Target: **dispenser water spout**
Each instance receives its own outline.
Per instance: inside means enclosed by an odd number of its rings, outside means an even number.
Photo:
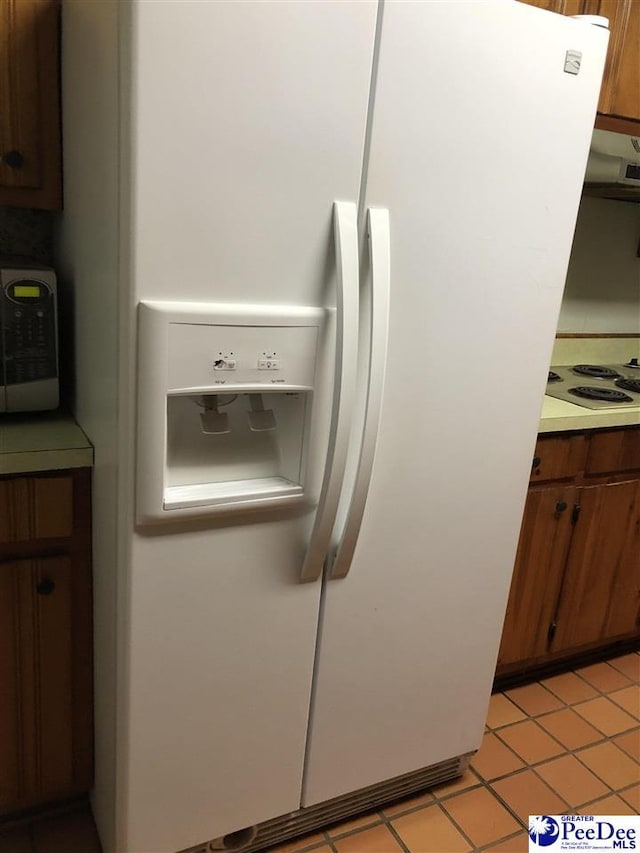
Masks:
[[[206,434],[228,434],[230,431],[228,414],[224,412],[219,412],[219,403],[217,395],[204,395],[197,400],[199,405],[203,406],[204,410],[200,415],[202,432]]]
[[[250,403],[250,409],[248,415],[250,430],[254,432],[268,431],[276,429],[276,422],[274,413],[272,409],[265,409],[261,393],[253,393],[248,395]]]

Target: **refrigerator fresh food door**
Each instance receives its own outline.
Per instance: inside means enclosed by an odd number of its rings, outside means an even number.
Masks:
[[[133,145],[131,251],[133,302],[170,300],[325,308],[331,334],[319,341],[310,444],[304,485],[310,499],[301,506],[135,532],[131,538],[130,573],[124,587],[128,611],[121,645],[126,675],[119,759],[122,788],[119,849],[165,853],[183,849],[297,809],[300,801],[321,583],[299,583],[325,469],[332,408],[332,384],[336,343],[334,202],[357,202],[360,185],[377,8],[377,3],[140,3],[133,4],[131,57],[134,83],[130,137]]]
[[[517,3],[388,3],[384,7],[364,213],[367,208],[387,208],[390,222],[390,316],[385,388],[370,486],[354,554],[346,577],[327,581],[314,689],[303,801],[306,806],[475,750],[481,741],[530,466],[598,96],[608,31]],[[579,74],[568,59],[581,53]]]

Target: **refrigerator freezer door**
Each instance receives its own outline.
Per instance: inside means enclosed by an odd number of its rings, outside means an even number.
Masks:
[[[134,301],[170,300],[325,307],[332,325],[336,260],[333,239],[333,203],[357,200],[360,183],[377,10],[377,2],[306,3],[135,2],[131,30],[134,85],[130,137],[132,141],[131,275]],[[128,629],[122,636],[125,713],[118,760],[123,786],[119,849],[170,853],[299,808],[321,586],[298,582],[315,511],[314,506],[242,516],[233,523],[185,526],[170,536],[132,535],[130,570],[123,585]],[[319,371],[330,392],[313,401],[321,420],[309,451],[304,489],[318,501],[330,418],[334,333],[319,340]]]
[[[539,417],[606,50],[608,31],[517,3],[388,3],[384,7],[365,205],[389,208],[391,228],[391,292],[388,358],[380,427],[366,508],[348,577],[328,582],[320,636],[303,801],[307,806],[476,749],[480,745]],[[582,52],[579,75],[563,73],[566,51]]]

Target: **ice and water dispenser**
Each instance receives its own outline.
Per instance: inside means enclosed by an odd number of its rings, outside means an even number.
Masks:
[[[325,315],[322,309],[199,303],[145,302],[139,305],[138,425],[137,516],[139,523],[165,521],[243,509],[254,509],[293,504],[303,500],[317,361]]]

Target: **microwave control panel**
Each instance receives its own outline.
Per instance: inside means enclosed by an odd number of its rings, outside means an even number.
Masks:
[[[57,292],[55,272],[46,266],[27,268],[0,264],[0,412],[14,412],[48,410],[57,408],[59,401],[57,315]]]
[[[52,287],[45,282],[31,279],[19,279],[5,285],[2,292],[2,304],[4,348],[5,382],[6,386],[47,379],[56,378],[57,372],[55,299]]]

